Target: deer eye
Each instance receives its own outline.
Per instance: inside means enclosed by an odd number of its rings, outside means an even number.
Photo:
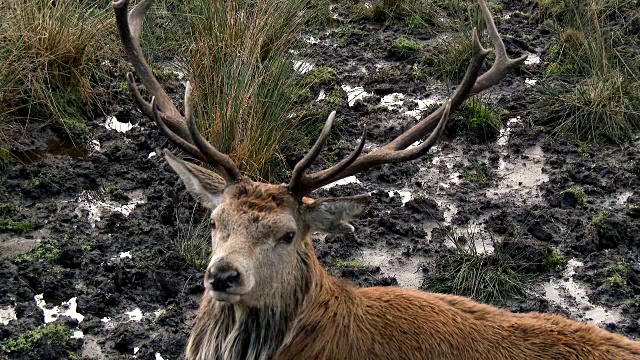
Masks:
[[[209,219],[209,224],[211,229],[214,230],[216,229],[216,223],[214,219]]]
[[[295,236],[295,232],[287,232],[281,239],[281,241],[288,244],[292,242]]]

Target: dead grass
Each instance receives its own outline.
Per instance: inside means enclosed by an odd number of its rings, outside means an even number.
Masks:
[[[104,58],[113,47],[112,17],[109,7],[98,9],[74,0],[59,0],[54,3],[47,0],[8,0],[0,3],[0,16],[2,20],[0,27],[0,115],[8,115],[25,118],[29,120],[56,121],[70,131],[82,130],[84,122],[81,110],[91,104],[93,99],[92,78],[96,73],[99,65],[99,59]]]
[[[542,87],[539,108],[545,110],[538,113],[536,123],[552,126],[556,134],[562,134],[580,141],[595,143],[612,143],[619,144],[628,141],[640,127],[640,74],[632,59],[620,51],[616,44],[625,44],[624,30],[608,25],[619,9],[618,3],[614,1],[586,0],[567,0],[565,11],[557,15],[563,23],[558,26],[555,45],[551,49],[547,57],[549,62],[545,70],[546,74],[558,80],[544,82],[555,85]]]
[[[194,83],[195,105],[201,130],[211,143],[234,159],[244,173],[259,179],[268,178],[276,165],[280,147],[295,124],[296,116],[292,115],[298,78],[293,69],[292,56],[289,51],[297,39],[299,29],[304,22],[306,1],[290,0],[276,2],[240,0],[227,1],[213,0],[197,0],[189,3],[190,20],[195,41],[189,52],[189,66]]]

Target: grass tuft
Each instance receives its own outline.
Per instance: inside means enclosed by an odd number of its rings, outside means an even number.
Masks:
[[[256,179],[268,179],[275,170],[281,146],[296,123],[296,118],[291,116],[294,106],[298,75],[294,71],[290,50],[298,38],[299,32],[305,20],[304,12],[307,2],[302,0],[266,1],[235,0],[226,2],[215,0],[197,0],[188,3],[188,12],[199,15],[188,17],[196,40],[189,50],[189,67],[194,84],[195,110],[201,132],[217,148],[230,155],[244,173]]]
[[[472,48],[472,40],[470,35],[466,32],[459,32],[451,35],[439,45],[422,58],[418,66],[421,73],[436,78],[453,83],[458,83],[463,78],[471,58]]]
[[[620,73],[611,72],[604,76],[597,76],[586,79],[571,89],[560,92],[550,89],[543,94],[542,105],[544,109],[544,118],[536,123],[543,125],[554,125],[556,134],[560,134],[590,143],[608,143],[621,144],[631,139],[636,131],[640,128],[640,82],[632,82]]]
[[[628,285],[628,278],[629,264],[623,261],[621,261],[606,268],[607,278],[607,283],[613,288],[619,290],[626,290]]]
[[[609,213],[606,211],[602,211],[595,217],[591,220],[592,225],[596,225],[608,219],[609,219]]]
[[[201,219],[197,219],[195,214],[196,208],[194,208],[188,224],[183,224],[175,214],[178,226],[178,232],[177,236],[173,242],[173,249],[185,264],[193,266],[201,271],[205,270],[209,262],[211,251],[211,233],[209,223],[209,218]]]
[[[624,30],[615,25],[611,25],[613,17],[619,16],[622,2],[605,0],[601,1],[567,0],[558,3],[548,2],[560,7],[560,11],[551,11],[562,25],[556,25],[556,42],[547,52],[545,74],[557,78],[547,82],[554,85],[540,87],[540,100],[537,107],[545,110],[538,112],[535,120],[536,124],[550,125],[554,132],[584,142],[602,144],[607,143],[620,144],[630,141],[640,126],[640,74],[632,54],[616,44],[624,41]]]
[[[487,104],[474,97],[463,104],[462,109],[462,115],[465,119],[462,123],[461,128],[461,132],[473,139],[482,143],[485,143],[497,139],[500,133],[500,129],[502,128],[501,116],[499,112],[493,109]]]
[[[525,292],[525,280],[522,274],[523,265],[509,245],[490,238],[489,241],[495,250],[493,253],[484,253],[478,250],[478,233],[470,232],[465,236],[458,234],[455,230],[451,230],[447,235],[456,246],[443,256],[438,257],[433,272],[425,277],[421,288],[430,291],[471,297],[476,300],[482,302],[499,304],[516,297],[522,296]],[[461,243],[460,239],[464,239],[466,245]]]
[[[476,184],[482,187],[488,185],[490,181],[491,176],[490,171],[486,163],[475,163],[465,168],[463,172],[465,181]]]
[[[113,47],[112,16],[110,6],[100,9],[82,2],[71,0],[61,0],[53,2],[46,0],[9,0],[0,5],[0,16],[2,20],[0,27],[0,116],[9,114],[15,117],[21,117],[48,122],[53,120],[70,132],[80,132],[87,131],[83,113],[95,100],[92,88],[92,77],[98,73],[99,60],[104,58]]]
[[[566,258],[562,255],[556,250],[551,250],[553,251],[548,251],[544,252],[542,260],[543,260],[543,264],[548,270],[553,271],[559,271],[563,269],[567,262]]]
[[[582,188],[578,186],[574,186],[567,189],[562,192],[563,195],[567,195],[573,197],[573,198],[579,206],[583,206],[589,198],[588,197]]]

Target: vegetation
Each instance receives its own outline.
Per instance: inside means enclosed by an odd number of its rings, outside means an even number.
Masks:
[[[552,123],[555,127],[555,131],[583,141],[594,143],[622,143],[632,138],[633,134],[640,128],[640,82],[632,82],[620,73],[613,72],[603,76],[594,76],[582,81],[571,90],[560,91],[549,89],[543,94],[544,98],[545,120],[538,123]]]
[[[588,197],[582,188],[578,186],[573,186],[573,187],[566,189],[561,193],[570,196],[575,200],[577,205],[582,206],[585,204],[588,199]]]
[[[306,18],[301,15],[307,2],[302,0],[288,0],[279,2],[238,0],[227,2],[212,0],[197,0],[188,3],[188,12],[200,15],[188,17],[195,40],[189,51],[189,61],[190,78],[194,81],[195,114],[199,121],[200,130],[212,144],[231,156],[245,174],[259,179],[268,177],[283,143],[297,120],[291,117],[295,102],[294,92],[297,76],[293,69],[289,50],[297,39],[300,28]],[[238,17],[240,13],[246,16]]]
[[[549,76],[559,77],[560,82],[559,86],[541,88],[539,108],[545,111],[540,111],[536,123],[544,125],[552,125],[555,133],[591,143],[610,143],[619,144],[628,141],[640,127],[640,74],[631,54],[615,44],[623,39],[625,30],[615,25],[609,26],[607,21],[618,16],[618,8],[622,5],[615,1],[567,0],[560,2],[539,1],[543,14],[547,12],[561,24],[556,26],[556,42],[548,52],[548,64],[544,72]]]
[[[46,239],[41,241],[39,245],[36,248],[29,252],[19,254],[15,260],[18,262],[27,262],[40,261],[52,263],[56,262],[60,254],[60,245],[57,240],[53,239]]]
[[[592,219],[592,224],[595,225],[599,223],[608,219],[609,217],[609,213],[606,211],[601,211],[597,216]]]
[[[418,66],[420,72],[428,76],[435,77],[453,83],[457,83],[462,80],[471,58],[472,44],[472,39],[470,34],[466,32],[459,32],[453,34],[442,41],[438,47],[429,50],[429,54],[424,56],[421,60]]]
[[[361,260],[355,259],[347,259],[349,260],[341,259],[335,259],[332,264],[335,268],[341,269],[345,268],[362,269],[367,268],[367,265],[362,262]]]
[[[461,123],[460,131],[474,140],[484,143],[490,141],[495,140],[498,136],[502,127],[501,117],[500,113],[492,109],[489,105],[474,97],[464,103],[461,112],[464,119]]]
[[[11,0],[0,5],[0,15],[3,19],[0,25],[0,121],[7,121],[7,115],[43,121],[53,120],[71,132],[86,131],[83,113],[93,102],[92,80],[98,72],[99,60],[104,59],[114,38],[111,30],[112,26],[110,8],[99,9],[82,2],[71,0],[61,0],[54,3],[47,0]]]
[[[194,207],[194,212],[192,212],[189,223],[184,224],[178,218],[176,222],[178,224],[178,233],[176,238],[173,242],[173,248],[184,263],[195,267],[201,271],[205,270],[209,262],[211,250],[211,234],[210,230],[209,219],[201,220],[196,216]]]
[[[36,355],[35,350],[45,348],[50,349],[51,353],[55,353],[64,356],[64,358],[75,358],[76,355],[70,351],[70,343],[71,330],[64,326],[56,323],[52,323],[26,332],[5,340],[0,341],[0,350],[5,353],[10,354]]]
[[[423,46],[419,43],[415,41],[409,39],[403,36],[399,36],[395,41],[392,51],[396,54],[401,57],[410,57],[415,55],[423,49]]]
[[[464,236],[452,230],[446,234],[455,245],[455,248],[449,249],[448,253],[437,258],[434,271],[425,277],[421,288],[430,291],[471,297],[481,302],[501,303],[508,299],[512,299],[524,295],[525,289],[523,270],[524,266],[517,258],[508,243],[500,243],[492,238],[488,239],[495,250],[491,253],[477,248],[479,243],[485,243],[478,238],[478,234],[470,231]]]
[[[543,264],[548,270],[553,271],[560,271],[565,265],[567,261],[564,256],[560,254],[557,250],[553,250],[547,251],[543,254]]]
[[[607,278],[607,282],[612,288],[620,290],[626,290],[628,281],[628,272],[629,264],[623,261],[621,261],[607,267],[606,272],[608,276]]]
[[[29,232],[34,230],[34,224],[29,221],[14,221],[12,218],[18,214],[16,207],[10,203],[0,203],[0,233],[7,232],[20,233],[24,233]]]
[[[486,163],[476,163],[469,166],[464,169],[464,179],[469,182],[481,186],[485,186],[489,184],[490,178],[490,172],[488,167]]]
[[[310,86],[318,84],[330,84],[338,80],[337,72],[333,68],[326,66],[319,66],[313,68],[306,76],[302,82],[302,86]]]

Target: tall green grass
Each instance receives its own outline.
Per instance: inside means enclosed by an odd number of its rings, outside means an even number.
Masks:
[[[97,72],[100,59],[104,58],[113,48],[112,14],[107,6],[99,9],[75,0],[7,0],[0,3],[0,98],[0,116],[4,115],[48,122],[54,121],[71,131],[82,131],[86,126],[82,115],[83,109],[90,105],[93,99],[92,78]]]
[[[295,124],[294,107],[294,95],[298,80],[289,51],[298,37],[306,16],[305,7],[307,2],[302,0],[256,1],[242,0],[196,0],[188,3],[190,23],[195,41],[189,50],[188,67],[194,82],[195,108],[201,130],[208,140],[222,151],[230,154],[244,173],[259,178],[268,178],[279,155],[279,148]]]

